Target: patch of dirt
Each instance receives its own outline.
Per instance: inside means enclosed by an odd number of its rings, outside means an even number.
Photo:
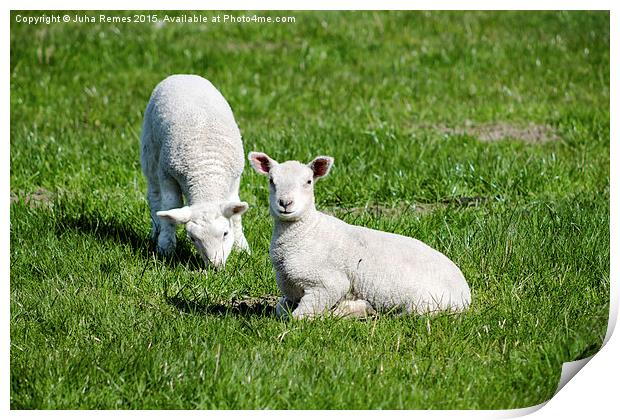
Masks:
[[[554,141],[558,141],[560,137],[554,128],[545,124],[540,124],[530,123],[526,125],[520,125],[504,122],[481,124],[475,124],[467,120],[464,127],[452,127],[442,124],[431,125],[431,127],[443,134],[452,135],[465,135],[473,137],[484,142],[494,142],[508,139],[519,140],[526,143],[544,143]]]
[[[222,301],[214,303],[206,303],[199,301],[189,300],[176,296],[167,298],[168,302],[184,312],[198,312],[215,315],[226,315],[228,314],[240,316],[259,315],[273,316],[275,313],[275,308],[280,296],[267,295],[262,297],[255,297],[245,296],[227,301]]]
[[[451,197],[442,199],[440,203],[461,207],[474,207],[485,203],[491,200],[499,198],[500,197],[478,196],[459,196],[457,197]]]
[[[234,298],[229,302],[222,302],[221,305],[228,306],[242,312],[249,311],[251,312],[257,310],[271,307],[275,308],[275,307],[279,300],[279,296],[271,295],[259,297],[244,296],[240,298]]]
[[[40,188],[33,192],[27,193],[23,191],[13,192],[10,193],[10,202],[15,203],[21,201],[27,204],[32,208],[43,207],[52,207],[53,203],[54,193],[44,188]]]

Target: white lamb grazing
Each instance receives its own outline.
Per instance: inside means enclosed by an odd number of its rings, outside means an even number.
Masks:
[[[314,182],[327,175],[333,163],[333,157],[319,156],[306,165],[296,161],[288,161],[280,164],[263,153],[251,152],[248,158],[256,171],[269,177],[270,191],[270,212],[275,222],[270,248],[270,255],[276,274],[276,281],[283,294],[276,311],[281,315],[291,310],[294,318],[310,317],[330,311],[336,313],[375,310],[384,312],[394,310],[420,314],[444,310],[461,311],[469,306],[471,299],[469,287],[458,267],[445,255],[416,239],[348,224],[336,218],[316,210],[314,198]]]
[[[216,268],[224,265],[234,245],[239,248],[249,252],[249,247],[242,230],[241,215],[248,209],[248,204],[240,201],[238,193],[240,180],[244,165],[244,154],[241,136],[230,107],[218,90],[206,79],[193,75],[173,75],[160,82],[153,91],[145,112],[141,140],[141,160],[143,172],[148,182],[147,198],[149,203],[152,222],[151,236],[157,243],[157,252],[163,255],[172,255],[176,246],[175,224],[185,224],[187,234],[207,264],[211,262]],[[183,208],[183,195],[188,203]]]

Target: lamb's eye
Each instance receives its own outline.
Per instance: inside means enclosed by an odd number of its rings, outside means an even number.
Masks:
[[[226,238],[229,232],[227,231],[226,230],[223,234],[223,237]]]
[[[308,185],[312,184],[312,180],[308,180],[307,183]]]
[[[274,186],[272,185],[274,185],[273,178],[270,177],[269,180],[270,185]]]

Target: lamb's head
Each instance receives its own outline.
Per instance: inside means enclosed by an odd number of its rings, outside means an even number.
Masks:
[[[242,215],[248,208],[248,204],[244,202],[222,202],[220,203],[205,203],[157,212],[159,218],[175,224],[185,224],[187,235],[194,244],[207,265],[211,263],[216,269],[224,266],[234,244],[234,236],[231,217]]]
[[[309,210],[314,210],[314,185],[315,181],[327,175],[333,163],[334,158],[326,156],[318,156],[308,164],[304,164],[297,161],[288,161],[280,164],[264,153],[258,152],[251,152],[248,157],[253,168],[259,173],[269,177],[270,191],[270,211],[273,217],[283,221],[297,221]]]

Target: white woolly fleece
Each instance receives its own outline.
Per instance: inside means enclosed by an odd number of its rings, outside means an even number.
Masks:
[[[249,249],[242,231],[240,214],[247,209],[247,204],[239,203],[239,184],[244,165],[244,152],[240,133],[229,104],[215,87],[206,79],[193,75],[173,75],[160,82],[153,91],[145,112],[141,144],[141,159],[143,171],[148,183],[148,196],[153,224],[153,236],[158,242],[158,250],[166,255],[173,251],[176,243],[174,223],[188,223],[188,218],[198,226],[193,230],[204,233],[193,235],[192,239],[201,240],[207,233],[227,235],[225,223],[221,220],[216,223],[215,218],[229,218],[234,233],[235,245],[243,249]],[[227,251],[213,250],[207,259],[223,264],[232,245],[232,234],[227,242],[221,240],[202,241],[203,248],[224,247]],[[218,209],[231,208],[239,209],[233,217],[224,217]],[[189,207],[180,209],[184,195]],[[214,211],[219,214],[211,215]]]
[[[311,211],[295,222],[287,222],[276,219],[270,249],[270,254],[280,289],[289,301],[299,304],[293,315],[298,316],[330,309],[343,300],[365,300],[377,311],[403,310],[410,313],[425,313],[443,310],[459,311],[468,307],[471,300],[470,291],[462,273],[454,263],[443,254],[416,239],[348,224],[336,218],[318,211]]]
[[[150,132],[151,142],[142,142],[142,160],[154,163],[158,161],[162,172],[178,181],[190,205],[202,202],[227,199],[244,169],[244,153],[240,133],[228,103],[216,88],[206,79],[193,75],[173,75],[160,82],[154,90],[145,113],[144,129]],[[147,159],[158,154],[160,159]]]

